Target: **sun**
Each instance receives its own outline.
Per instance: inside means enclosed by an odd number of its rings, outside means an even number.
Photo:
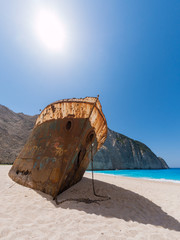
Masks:
[[[53,11],[51,10],[40,10],[37,14],[35,20],[35,31],[38,38],[41,42],[48,50],[57,52],[62,51],[65,45],[66,39],[66,35],[63,24],[61,22],[58,15]]]

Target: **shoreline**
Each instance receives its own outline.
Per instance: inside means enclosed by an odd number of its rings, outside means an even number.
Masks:
[[[173,182],[179,184],[180,182],[180,168],[171,168],[167,169],[126,169],[120,170],[122,169],[116,170],[98,170],[100,171],[94,170],[94,173],[101,174],[110,175],[127,177],[134,178],[150,180],[155,181],[169,182]],[[85,172],[89,172],[91,171],[87,171]]]
[[[179,185],[172,182],[151,181],[146,179],[94,173],[95,183],[96,194],[110,197],[110,200],[88,204],[77,199],[98,199],[93,194],[92,187],[91,172],[85,174],[81,181],[58,196],[58,201],[67,200],[63,203],[57,206],[50,195],[25,187],[13,182],[8,176],[8,172],[11,166],[7,165],[0,165],[0,190],[1,194],[0,203],[0,239],[8,240],[15,239],[40,239],[47,240],[51,239],[58,240],[90,240],[94,239],[101,240],[110,240],[114,239],[121,240],[143,239],[154,240],[159,240],[180,239],[180,205],[179,201],[180,197],[180,190]]]
[[[101,174],[109,176],[116,176],[125,178],[136,179],[141,179],[150,181],[165,182],[180,184],[180,180],[165,179],[163,178],[155,179],[157,178],[140,177],[134,177],[122,175],[117,175],[113,174],[103,173],[102,172],[100,173],[94,172],[95,175]],[[87,173],[91,174],[90,171]]]

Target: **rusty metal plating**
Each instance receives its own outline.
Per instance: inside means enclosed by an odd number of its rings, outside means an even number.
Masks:
[[[99,149],[106,139],[107,133],[107,125],[105,117],[102,111],[101,105],[98,98],[87,97],[83,99],[66,99],[55,102],[47,106],[41,113],[38,118],[31,134],[27,142],[17,158],[9,172],[9,176],[16,182],[25,186],[44,192],[53,196],[54,197],[79,181],[80,181],[90,161],[91,149],[91,143],[94,143],[93,154]]]

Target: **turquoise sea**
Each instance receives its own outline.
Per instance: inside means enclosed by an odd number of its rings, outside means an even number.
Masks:
[[[129,177],[154,179],[164,181],[174,181],[180,183],[180,168],[171,168],[169,169],[151,170],[114,170],[98,171],[94,171],[95,173],[99,173],[108,174],[125,176]]]

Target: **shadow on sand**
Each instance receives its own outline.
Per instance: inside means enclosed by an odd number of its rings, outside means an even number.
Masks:
[[[122,219],[126,221],[134,221],[143,224],[150,224],[155,226],[159,226],[171,230],[180,231],[180,223],[176,219],[169,215],[165,212],[157,205],[151,201],[144,197],[138,194],[133,192],[111,184],[97,180],[95,180],[96,192],[101,195],[107,195],[112,199],[105,201],[99,202],[99,204],[95,203],[88,204],[80,202],[74,201],[66,201],[60,205],[56,205],[55,201],[53,201],[51,196],[37,191],[41,196],[45,198],[52,203],[55,207],[67,209],[67,208],[87,212],[85,213],[92,214],[101,215],[108,218],[115,218]],[[64,192],[59,195],[57,199],[59,202],[63,200],[71,199],[86,198],[93,199],[97,199],[93,194],[92,190],[91,179],[86,178],[84,177],[80,182]]]

